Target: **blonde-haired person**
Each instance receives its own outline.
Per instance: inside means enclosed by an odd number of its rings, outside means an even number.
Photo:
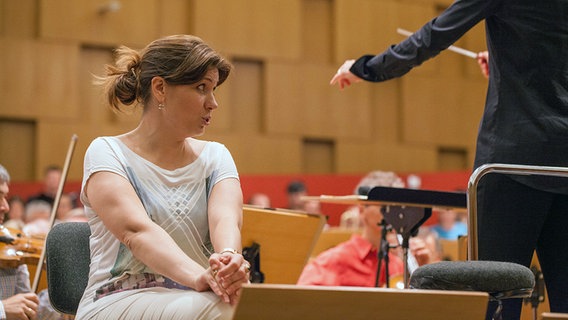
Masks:
[[[50,229],[50,218],[52,207],[47,201],[41,200],[32,200],[25,205],[25,225],[22,230],[25,235],[30,236],[36,236],[45,237]]]
[[[378,253],[382,241],[383,221],[384,217],[381,211],[381,206],[371,205],[360,205],[355,208],[361,225],[361,234],[355,232],[349,240],[321,253],[306,265],[298,281],[299,285],[350,286],[372,287],[377,285]],[[393,187],[404,187],[404,183],[394,172],[374,171],[363,177],[356,189],[356,193],[366,195],[370,189],[376,186]],[[403,274],[404,264],[402,260],[395,251],[389,250],[388,256],[389,260],[388,269],[390,276]],[[386,286],[385,264],[382,263],[377,286]],[[397,242],[396,233],[389,232],[386,240],[393,244]]]
[[[92,233],[90,240],[91,264],[89,280],[78,310],[76,319],[230,319],[242,285],[249,282],[249,266],[241,254],[242,194],[237,169],[230,153],[223,144],[195,139],[211,124],[213,111],[218,107],[214,91],[228,78],[232,65],[200,39],[189,35],[176,35],[157,39],[138,52],[123,46],[117,50],[116,65],[107,66],[106,75],[98,78],[98,82],[104,86],[107,99],[111,107],[119,111],[123,105],[140,105],[144,111],[135,130],[116,136],[95,138],[85,154],[81,198]]]
[[[389,171],[380,171],[379,170],[370,172],[361,179],[355,188],[354,193],[356,195],[362,195],[366,196],[372,187],[379,186],[384,186],[401,188],[405,188],[405,183],[396,173]],[[360,214],[360,206],[353,206],[343,212],[340,218],[340,226],[344,228],[357,230],[363,227]]]

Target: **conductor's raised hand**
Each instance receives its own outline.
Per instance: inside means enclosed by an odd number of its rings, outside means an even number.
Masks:
[[[329,83],[332,85],[338,84],[340,89],[342,89],[354,83],[362,81],[362,79],[353,74],[350,69],[356,60],[346,60],[343,64],[338,70]]]
[[[489,68],[488,64],[489,60],[489,56],[488,51],[482,51],[484,52],[479,52],[477,55],[477,60],[478,64],[480,67],[481,71],[485,78],[488,78],[489,76]]]

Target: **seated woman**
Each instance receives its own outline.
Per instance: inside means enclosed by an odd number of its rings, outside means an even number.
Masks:
[[[111,107],[120,111],[122,105],[141,105],[143,109],[140,123],[134,130],[117,136],[96,138],[86,150],[81,197],[92,233],[90,240],[91,266],[88,283],[78,310],[77,319],[230,319],[242,285],[249,282],[249,265],[241,254],[242,194],[236,166],[228,150],[222,144],[196,139],[211,122],[213,112],[218,107],[214,92],[228,77],[232,66],[199,38],[187,35],[165,37],[154,41],[140,52],[124,47],[118,48],[116,66],[107,66],[106,75],[97,79],[105,88],[106,97]]]

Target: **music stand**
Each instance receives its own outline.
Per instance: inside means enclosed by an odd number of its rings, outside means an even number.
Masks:
[[[403,240],[401,245],[403,249],[405,267],[403,272],[404,286],[407,289],[409,276],[408,265],[408,257],[409,239],[417,234],[419,227],[432,216],[432,207],[461,207],[465,208],[467,204],[466,194],[462,193],[435,191],[385,187],[373,187],[367,195],[367,201],[372,202],[378,202],[383,204],[382,211],[385,221],[392,226],[395,231],[402,236]]]
[[[377,205],[390,207],[384,216],[388,223],[398,228],[397,232],[402,231],[408,235],[418,230],[419,226],[423,224],[431,215],[431,211],[433,207],[447,208],[467,208],[467,194],[460,192],[437,191],[431,190],[384,187],[373,187],[366,196],[359,195],[339,196],[322,195],[318,197],[310,196],[302,197],[303,200],[316,200],[322,202],[340,204],[346,204]],[[404,273],[405,288],[408,288],[408,258],[406,257]],[[398,217],[401,213],[403,218]]]
[[[261,271],[264,275],[264,283],[283,284],[296,284],[301,273],[310,256],[313,249],[326,222],[325,215],[311,214],[299,211],[279,209],[265,209],[244,205],[243,210],[243,225],[241,233],[243,249],[255,243],[259,245]]]

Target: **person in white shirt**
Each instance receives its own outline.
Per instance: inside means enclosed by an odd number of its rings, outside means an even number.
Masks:
[[[233,66],[199,38],[188,35],[177,35],[157,39],[140,51],[124,47],[118,48],[116,65],[107,66],[106,75],[97,79],[104,87],[107,100],[112,108],[118,110],[132,104],[143,108],[139,125],[132,131],[116,136],[100,137],[93,140],[85,154],[81,198],[92,234],[90,239],[91,265],[89,280],[77,313],[78,319],[231,319],[242,285],[249,282],[250,265],[240,253],[243,196],[236,167],[229,150],[220,143],[195,139],[211,124],[213,111],[218,107],[214,92],[227,78]]]

